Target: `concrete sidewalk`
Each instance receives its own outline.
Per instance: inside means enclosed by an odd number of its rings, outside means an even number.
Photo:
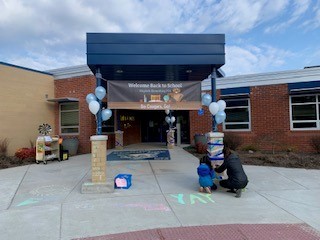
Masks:
[[[171,160],[151,161],[115,161],[107,162],[107,176],[111,182],[118,173],[132,173],[132,185],[128,190],[116,189],[114,193],[104,194],[81,194],[80,189],[83,182],[90,181],[91,168],[90,154],[76,156],[61,162],[54,161],[47,164],[36,164],[8,169],[0,170],[0,239],[68,239],[103,236],[97,239],[220,239],[218,238],[192,238],[192,233],[199,233],[192,229],[199,227],[214,232],[224,229],[227,234],[234,226],[238,229],[245,229],[246,224],[255,224],[254,231],[265,226],[277,226],[288,230],[295,226],[302,231],[306,239],[320,239],[320,170],[313,170],[250,166],[244,166],[250,182],[241,198],[236,198],[225,190],[220,188],[211,195],[198,192],[198,178],[196,172],[199,160],[179,147],[170,150]],[[245,236],[239,230],[235,230],[235,237],[230,239],[256,239],[255,237]],[[167,238],[163,236],[151,238],[153,232],[169,232],[174,234]],[[159,149],[159,146],[134,145],[127,148],[135,149],[140,148]],[[261,236],[258,231],[255,236],[260,239],[274,239],[270,235],[263,237],[267,233],[261,230]],[[175,227],[190,235],[183,238],[179,235],[174,235]],[[140,232],[131,233],[132,238],[122,234],[134,231]],[[134,234],[138,236],[151,236],[148,238],[134,238]],[[287,235],[279,236],[279,239],[286,239]],[[144,232],[148,235],[138,235]],[[274,227],[274,231],[280,230]]]

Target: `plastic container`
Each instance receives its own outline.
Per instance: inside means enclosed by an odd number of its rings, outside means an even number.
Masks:
[[[114,187],[117,189],[126,189],[130,188],[131,184],[131,182],[132,174],[119,174],[115,177],[114,182]]]

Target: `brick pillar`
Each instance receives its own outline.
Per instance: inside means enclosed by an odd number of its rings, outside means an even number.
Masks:
[[[114,191],[114,185],[113,181],[107,182],[106,174],[106,170],[107,144],[108,136],[104,135],[96,135],[90,137],[91,145],[91,182],[85,182],[82,186],[81,193],[108,193]]]
[[[90,137],[91,145],[91,162],[92,182],[95,183],[105,183],[106,181],[106,160],[107,152],[106,148],[107,144],[108,136],[102,135],[98,135],[96,136],[92,136]]]

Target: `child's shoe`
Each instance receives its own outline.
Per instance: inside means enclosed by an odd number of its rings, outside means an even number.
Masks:
[[[204,188],[202,187],[200,187],[199,190],[199,192],[204,192]]]
[[[212,193],[210,187],[205,187],[205,191],[210,194]]]

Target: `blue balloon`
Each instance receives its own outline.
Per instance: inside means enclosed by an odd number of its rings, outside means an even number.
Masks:
[[[166,115],[165,120],[169,125],[171,121],[171,119],[168,115],[167,117]]]
[[[88,104],[92,101],[96,101],[97,100],[96,96],[92,93],[91,93],[86,96],[86,100]]]
[[[112,111],[109,109],[105,109],[104,110],[103,109],[101,113],[102,117],[102,120],[105,121],[106,121],[111,118],[112,114]]]
[[[226,117],[226,113],[223,111],[218,111],[215,115],[215,120],[217,124],[219,124],[225,121]]]
[[[99,100],[101,100],[105,97],[106,93],[106,89],[104,87],[100,86],[98,86],[95,90],[95,94]]]
[[[202,97],[202,105],[209,106],[212,101],[212,98],[210,94],[204,94]]]

